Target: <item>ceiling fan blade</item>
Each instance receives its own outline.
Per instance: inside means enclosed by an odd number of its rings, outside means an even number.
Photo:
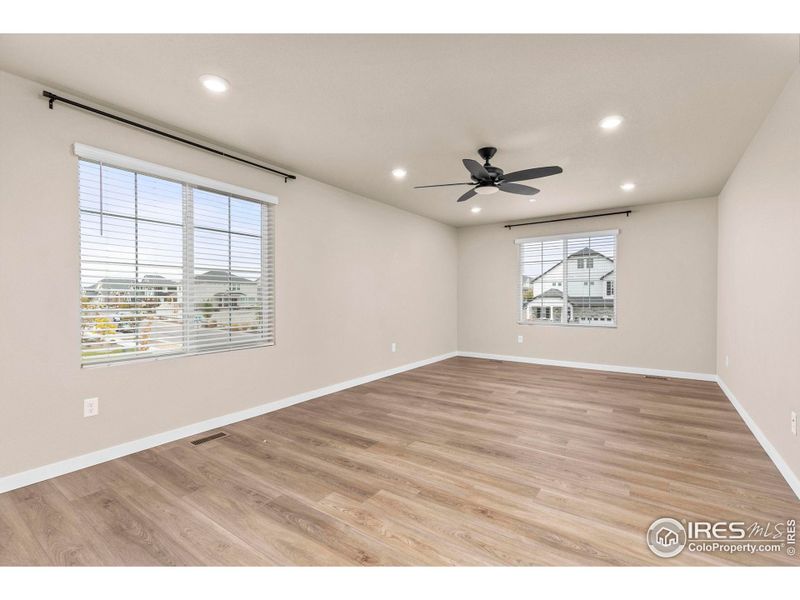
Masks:
[[[463,159],[463,164],[471,174],[474,177],[479,181],[491,180],[491,175],[481,164],[476,161],[472,159]]]
[[[498,186],[501,191],[517,194],[529,196],[539,193],[540,190],[535,188],[524,185],[513,183],[508,183],[504,181]]]
[[[458,183],[440,184],[417,186],[412,189],[418,189],[438,187],[454,186],[465,185],[476,185],[472,182],[468,182],[466,183]]]
[[[549,166],[527,169],[509,173],[503,176],[503,180],[509,182],[521,181],[544,177],[558,174],[563,172],[562,168],[558,166]]]
[[[457,201],[458,202],[462,202],[467,200],[471,198],[476,195],[477,195],[477,192],[473,189],[472,189],[461,196]]]

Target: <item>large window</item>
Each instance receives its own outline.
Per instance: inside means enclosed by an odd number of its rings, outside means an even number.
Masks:
[[[179,180],[83,158],[79,162],[81,257],[81,356],[83,365],[267,345],[274,342],[273,287],[272,204]]]
[[[614,230],[590,233],[515,240],[519,248],[520,283],[519,292],[520,322],[563,325],[616,326],[616,245],[618,231]]]

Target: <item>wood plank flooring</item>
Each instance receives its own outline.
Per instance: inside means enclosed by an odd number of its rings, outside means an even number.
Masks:
[[[656,517],[773,522],[800,517],[799,502],[716,384],[464,358],[454,358],[225,427],[228,436],[197,446],[183,440],[0,495],[0,565],[627,565],[800,564],[797,559],[781,554],[703,554],[684,552],[671,560],[654,557],[645,544],[645,531]]]

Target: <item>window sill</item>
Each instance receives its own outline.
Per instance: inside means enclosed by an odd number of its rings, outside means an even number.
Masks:
[[[616,323],[610,324],[598,324],[576,323],[565,323],[541,321],[522,321],[517,321],[517,325],[528,325],[533,326],[554,327],[577,328],[608,329],[615,329],[618,327]]]
[[[83,364],[81,364],[81,369],[92,369],[110,367],[124,365],[129,365],[174,359],[222,353],[255,349],[276,346],[275,341],[236,347],[211,349],[202,351],[181,353],[166,354],[158,356],[148,356],[123,360]]]

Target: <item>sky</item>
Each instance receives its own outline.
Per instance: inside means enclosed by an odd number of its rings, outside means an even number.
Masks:
[[[183,184],[81,160],[79,175],[81,230],[82,286],[87,287],[106,277],[135,278],[136,272],[138,228],[138,276],[157,275],[176,281],[182,280],[183,242]],[[261,275],[261,222],[263,206],[258,203],[191,187],[194,217],[194,269],[196,274],[211,270],[229,270],[238,276],[253,280]]]

